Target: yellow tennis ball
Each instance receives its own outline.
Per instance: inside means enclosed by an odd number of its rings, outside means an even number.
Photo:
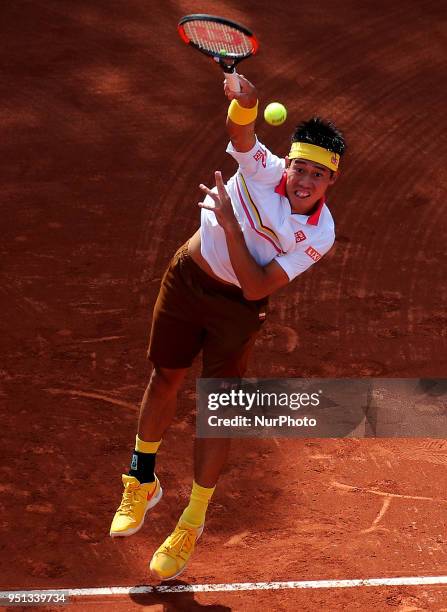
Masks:
[[[273,126],[278,126],[284,123],[287,117],[287,111],[284,105],[278,102],[274,102],[267,105],[264,111],[264,118],[266,122]]]

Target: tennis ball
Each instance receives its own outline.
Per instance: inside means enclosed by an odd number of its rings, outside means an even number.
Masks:
[[[264,111],[264,118],[266,122],[273,126],[278,126],[284,123],[287,117],[287,111],[283,104],[276,102],[274,102],[267,105]]]

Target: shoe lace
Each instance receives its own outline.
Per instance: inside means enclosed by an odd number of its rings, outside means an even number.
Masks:
[[[135,507],[135,503],[142,501],[142,492],[140,487],[136,487],[126,486],[123,495],[121,503],[118,509],[121,514],[127,515],[131,515],[134,511]]]
[[[170,538],[166,548],[171,553],[175,553],[176,556],[179,556],[184,558],[188,556],[191,552],[193,550],[196,539],[195,531],[186,528],[182,528],[178,527],[175,531]]]

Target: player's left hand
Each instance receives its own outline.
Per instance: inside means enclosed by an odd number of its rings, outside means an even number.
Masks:
[[[237,224],[230,198],[225,188],[221,172],[216,170],[215,175],[217,194],[201,183],[199,186],[201,190],[212,198],[214,202],[210,203],[199,202],[198,207],[210,210],[215,213],[216,218],[219,224],[224,230],[234,228]]]
[[[230,100],[236,99],[240,105],[246,108],[251,108],[255,106],[258,99],[258,95],[256,87],[243,75],[238,74],[239,81],[240,91],[235,93],[229,86],[226,80],[224,82],[224,90],[226,97]]]

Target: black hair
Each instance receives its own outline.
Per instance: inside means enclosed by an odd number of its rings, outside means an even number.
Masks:
[[[330,151],[338,154],[342,156],[345,150],[346,146],[345,140],[343,135],[332,122],[323,119],[319,117],[312,117],[311,119],[301,122],[296,128],[291,140],[292,142],[302,142],[311,144],[322,147]]]

